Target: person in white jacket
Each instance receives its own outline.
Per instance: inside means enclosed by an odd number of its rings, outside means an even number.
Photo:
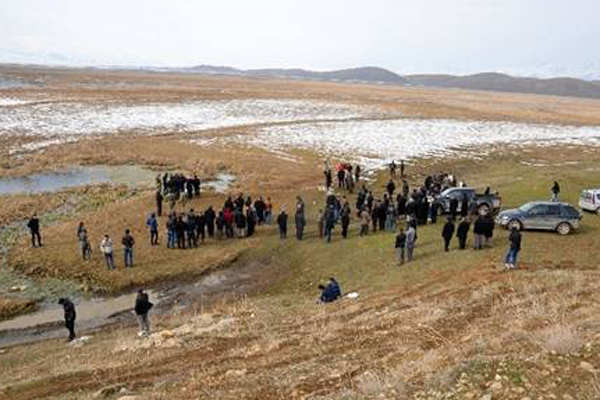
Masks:
[[[112,270],[116,269],[114,262],[113,253],[113,246],[114,248],[113,241],[106,234],[100,244],[100,250],[104,255],[107,267],[108,270]]]

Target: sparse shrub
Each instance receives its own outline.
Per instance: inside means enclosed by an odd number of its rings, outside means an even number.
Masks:
[[[583,344],[583,340],[574,329],[566,325],[561,324],[557,324],[544,329],[540,334],[536,335],[537,343],[548,352],[552,352],[553,351],[560,354],[568,354],[577,351]]]

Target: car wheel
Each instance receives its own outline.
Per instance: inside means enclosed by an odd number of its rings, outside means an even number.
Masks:
[[[571,231],[571,227],[569,223],[563,222],[564,223],[560,223],[557,227],[557,232],[561,235],[568,235]]]
[[[521,231],[523,227],[522,226],[521,222],[515,219],[516,220],[512,220],[507,224],[507,228],[512,229],[517,229],[515,230]]]
[[[478,209],[479,214],[481,215],[485,215],[489,214],[490,210],[490,206],[486,204],[481,204]]]
[[[600,214],[600,206],[597,210],[596,208],[596,212],[599,216]]]

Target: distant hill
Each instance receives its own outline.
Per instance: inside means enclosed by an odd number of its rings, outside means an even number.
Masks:
[[[475,90],[509,92],[527,93],[547,95],[570,96],[592,98],[600,98],[600,84],[596,81],[588,81],[572,78],[558,78],[546,79],[513,77],[505,74],[495,73],[482,73],[478,74],[463,76],[443,75],[414,75],[404,76],[409,84],[422,86],[456,88]]]
[[[265,69],[243,70],[229,67],[200,65],[187,69],[191,72],[208,74],[231,75],[240,75],[260,77],[266,77],[313,80],[336,81],[373,83],[398,84],[402,84],[406,83],[405,79],[401,76],[383,68],[375,67],[365,67],[349,69],[321,72],[299,69]]]

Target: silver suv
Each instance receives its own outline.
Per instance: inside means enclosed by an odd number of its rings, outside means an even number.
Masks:
[[[580,227],[581,214],[576,208],[567,203],[551,202],[545,202],[532,202],[525,204],[518,208],[503,211],[499,213],[496,219],[497,224],[507,228],[515,227],[520,230],[526,229],[555,231],[562,235],[566,235]]]

